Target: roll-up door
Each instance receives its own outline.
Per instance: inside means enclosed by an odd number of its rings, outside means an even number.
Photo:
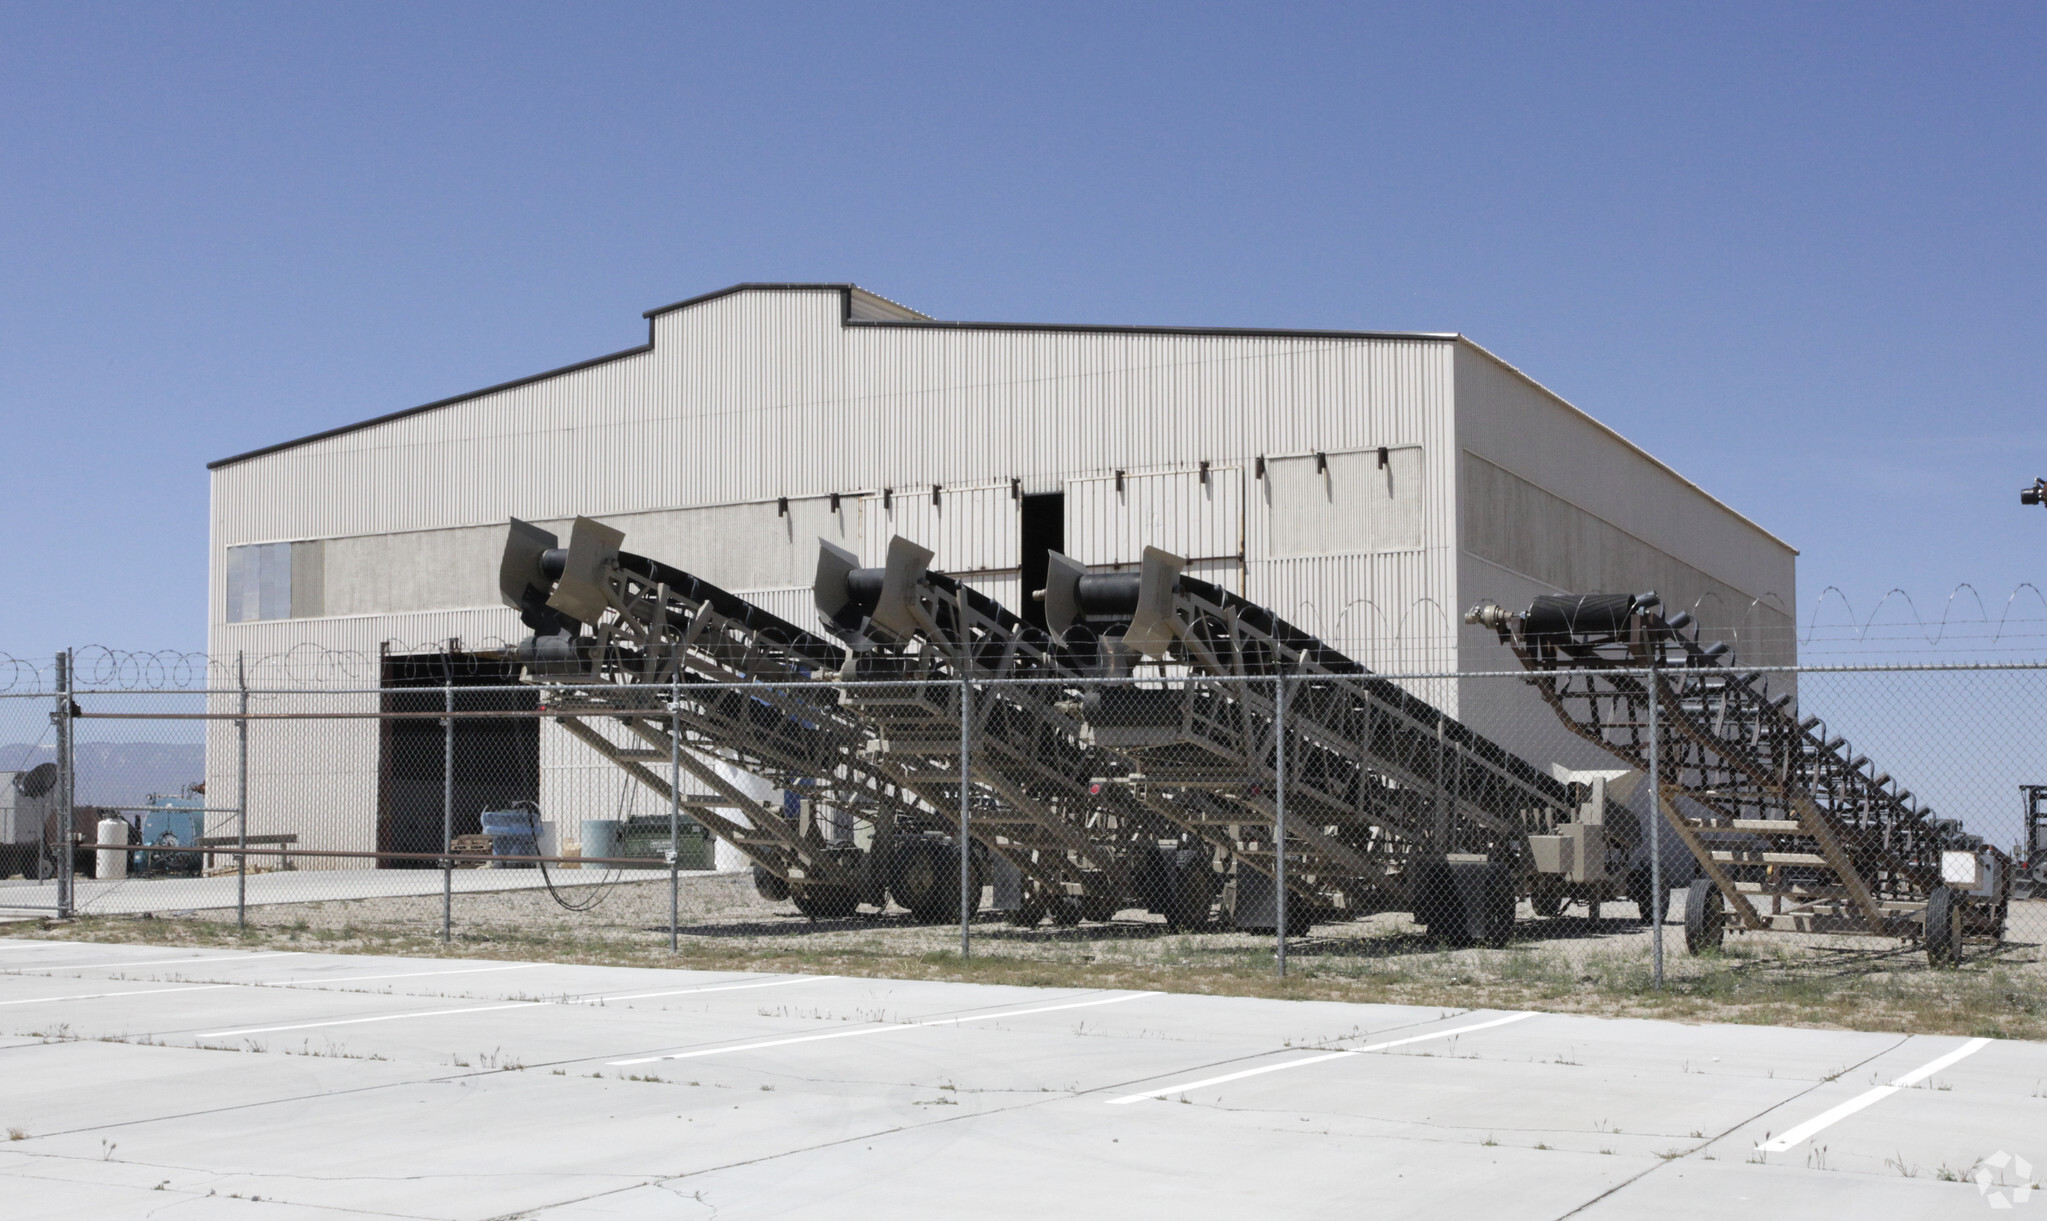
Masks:
[[[1066,481],[1065,534],[1068,555],[1090,566],[1138,564],[1146,546],[1155,546],[1192,561],[1240,558],[1243,548],[1242,467],[1213,467],[1204,475],[1199,468],[1089,477]]]
[[[1416,550],[1422,546],[1422,450],[1409,446],[1268,459],[1266,469],[1270,557],[1280,559],[1327,555],[1379,553]]]
[[[882,564],[891,536],[900,535],[934,551],[932,566],[941,572],[962,573],[1015,570],[1020,564],[1020,507],[1007,480],[996,483],[943,485],[934,497],[932,487],[893,489],[887,498],[871,495],[864,498],[865,539],[860,550],[865,563]]]

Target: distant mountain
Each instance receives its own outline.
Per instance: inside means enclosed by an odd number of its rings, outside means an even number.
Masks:
[[[177,794],[187,785],[204,779],[204,748],[201,744],[129,743],[80,743],[75,751],[77,769],[76,800],[80,806],[138,806],[152,793]],[[0,771],[26,771],[41,763],[55,761],[54,745],[0,744]]]

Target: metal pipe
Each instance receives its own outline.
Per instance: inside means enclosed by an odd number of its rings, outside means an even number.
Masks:
[[[248,828],[248,710],[249,698],[246,686],[245,653],[237,651],[237,684],[240,689],[239,702],[240,719],[237,723],[237,804],[238,808],[237,825],[238,848],[245,851],[237,857],[237,931],[246,931],[246,899]]]
[[[452,684],[452,665],[445,667],[443,734],[443,917],[442,938],[444,944],[450,944],[452,936],[452,862],[446,855],[452,853],[454,731],[454,692]]]
[[[476,854],[363,850],[329,850],[282,847],[278,848],[180,845],[151,845],[120,843],[81,843],[75,846],[82,850],[121,849],[144,853],[172,853],[290,857],[441,861],[494,863],[505,862],[564,864],[589,863],[640,867],[650,871],[658,869],[667,863],[664,858],[586,857],[570,858],[558,856]]]
[[[671,739],[670,760],[670,835],[668,856],[669,860],[670,915],[670,948],[672,953],[679,952],[679,830],[680,808],[680,769],[679,684],[671,683],[671,714],[669,720],[669,730]]]
[[[58,790],[57,836],[59,845],[57,917],[68,920],[74,913],[75,890],[73,837],[75,817],[75,767],[72,717],[74,676],[71,651],[67,649],[57,656],[57,706],[52,716],[57,738]]]
[[[960,680],[960,782],[959,813],[960,827],[957,849],[959,861],[959,896],[961,928],[961,956],[964,961],[970,957],[970,928],[972,911],[969,902],[970,857],[970,808],[971,800],[969,751],[970,739],[970,706],[972,689],[967,675],[962,673]]]
[[[1648,702],[1650,814],[1649,838],[1651,857],[1651,920],[1654,987],[1660,991],[1664,986],[1663,925],[1669,901],[1663,891],[1660,843],[1660,825],[1663,820],[1660,781],[1660,752],[1658,744],[1660,679],[1652,670],[1648,680],[1649,696]]]
[[[1287,757],[1286,714],[1287,678],[1281,676],[1275,680],[1275,844],[1275,915],[1278,976],[1284,978],[1287,965],[1287,919],[1288,893],[1286,875],[1286,825]]]

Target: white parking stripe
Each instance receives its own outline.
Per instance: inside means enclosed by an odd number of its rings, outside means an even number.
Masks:
[[[72,1000],[114,998],[219,989],[241,986],[228,984],[211,984],[172,988],[152,989],[138,991],[67,995],[63,996],[16,999],[0,1001],[0,1005],[17,1005]]]
[[[81,964],[37,964],[37,971],[55,971],[134,968],[153,968],[158,966],[213,962],[257,962],[285,956],[302,956],[310,952],[289,951],[285,952],[266,952],[232,956],[216,955],[203,957],[163,960],[138,960]],[[18,970],[6,970],[0,974],[20,975],[30,973]]]
[[[909,1023],[865,1027],[812,1035],[799,1036],[612,1062],[607,1066],[620,1067],[748,1051],[811,1042],[953,1025],[971,1021],[992,1020],[1119,1003],[1160,995],[1155,992],[1142,992],[1107,998],[1026,1009],[967,1015]]]
[[[299,988],[326,984],[381,981],[530,969],[550,964],[524,963],[509,965],[383,975],[274,981],[253,981],[251,986],[266,987]]]
[[[1517,1013],[1505,1017],[1446,1030],[1439,1031],[1267,1065],[1107,1100],[1109,1105],[1125,1105],[1150,1099],[1161,1099],[1167,1096],[1250,1077],[1289,1070],[1351,1056],[1488,1029],[1539,1016],[1535,1013]]]
[[[626,1001],[774,987],[813,982],[835,978],[828,976],[806,976],[763,982],[741,983],[618,996],[598,996],[572,999],[565,1003],[582,1004],[600,1004],[615,1001]]]
[[[1784,1152],[1828,1127],[1902,1090],[1916,1084],[1988,1045],[1991,1039],[1974,1038],[1952,1051],[1896,1079],[1889,1085],[1875,1087],[1789,1130],[1780,1136],[1757,1145],[1758,1150],[1766,1152]]]
[[[587,998],[574,998],[564,1001],[538,1001],[516,1002],[445,1010],[409,1012],[203,1033],[192,1037],[198,1038],[217,1038],[331,1027],[415,1018],[437,1017],[564,1004],[588,1004],[610,999],[624,1000],[644,998],[599,996]],[[747,984],[720,985],[653,995],[686,995],[698,992],[716,992],[775,986],[791,983],[811,982],[832,977],[802,977],[796,979]]]
[[[514,1002],[504,1004],[433,1011],[420,1011],[256,1028],[250,1028],[198,1034],[195,1038],[217,1038],[340,1026],[398,1020],[490,1012],[547,1005],[553,1002]]]

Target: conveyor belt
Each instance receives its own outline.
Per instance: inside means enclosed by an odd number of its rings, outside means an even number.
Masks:
[[[873,730],[840,706],[835,689],[814,680],[841,665],[844,650],[688,573],[619,549],[624,535],[591,519],[578,518],[565,551],[548,531],[513,520],[501,569],[501,593],[537,634],[519,648],[530,680],[547,687],[546,706],[568,731],[667,801],[671,750],[685,775],[708,792],[680,797],[686,812],[788,889],[804,910],[820,915],[850,913],[858,902],[880,905],[885,878],[858,846],[829,840],[816,820],[787,818],[736,788],[712,764],[724,763],[873,826],[879,844],[898,835],[947,830],[953,819],[864,752]],[[622,727],[628,742],[599,730],[593,720]],[[678,751],[670,727],[681,733]]]
[[[1203,681],[1133,681],[1103,688],[1089,709],[1096,736],[1138,758],[1141,786],[1175,802],[1201,789],[1255,815],[1249,819],[1225,807],[1187,812],[1186,821],[1236,819],[1238,828],[1271,827],[1278,750],[1287,751],[1288,871],[1316,879],[1323,901],[1359,912],[1389,907],[1414,911],[1425,925],[1460,924],[1460,915],[1440,905],[1460,888],[1448,866],[1485,862],[1505,868],[1512,894],[1537,886],[1528,838],[1559,834],[1577,813],[1584,794],[1486,738],[1436,707],[1255,603],[1185,574],[1179,557],[1148,547],[1139,573],[1091,573],[1064,556],[1053,557],[1046,595],[1048,622],[1075,654],[1094,651],[1101,675],[1129,674],[1134,657],[1183,668]],[[1624,859],[1634,835],[1632,824],[1619,819],[1594,841]],[[1272,845],[1251,838],[1234,846],[1239,858],[1270,870]],[[1504,932],[1493,918],[1469,926],[1474,934],[1497,940]],[[1284,719],[1277,708],[1279,676],[1289,677]],[[1579,884],[1586,899],[1604,888],[1588,880]]]
[[[2010,860],[1950,820],[1941,819],[1814,716],[1801,716],[1793,693],[1771,693],[1768,675],[1742,670],[1725,644],[1702,645],[1688,612],[1665,617],[1655,594],[1539,597],[1520,614],[1486,601],[1467,614],[1466,621],[1491,627],[1533,675],[1535,687],[1568,727],[1637,768],[1649,768],[1649,702],[1657,704],[1659,802],[1711,884],[1695,886],[1686,932],[1696,947],[1717,944],[1728,919],[1742,928],[1922,937],[1937,961],[1953,961],[1964,937],[2002,937]],[[1974,886],[1944,883],[1944,866],[1980,879]]]
[[[1181,832],[1122,789],[1098,784],[1098,778],[1124,767],[1084,741],[1083,725],[1063,703],[1070,689],[1049,680],[1070,676],[1053,640],[980,592],[928,566],[933,553],[907,539],[892,539],[885,569],[860,569],[853,554],[826,543],[821,551],[816,591],[820,614],[853,652],[844,675],[846,703],[877,728],[883,749],[909,773],[956,784],[962,766],[960,696],[969,692],[967,771],[980,793],[973,812],[973,835],[1013,855],[1022,850],[1037,883],[1019,905],[1014,918],[1029,925],[1048,912],[1056,919],[1105,918],[1126,905],[1146,905],[1187,927],[1205,923],[1215,888],[1203,885]],[[1187,876],[1170,886],[1162,876],[1167,852]],[[1206,852],[1197,854],[1200,870],[1212,873]]]

